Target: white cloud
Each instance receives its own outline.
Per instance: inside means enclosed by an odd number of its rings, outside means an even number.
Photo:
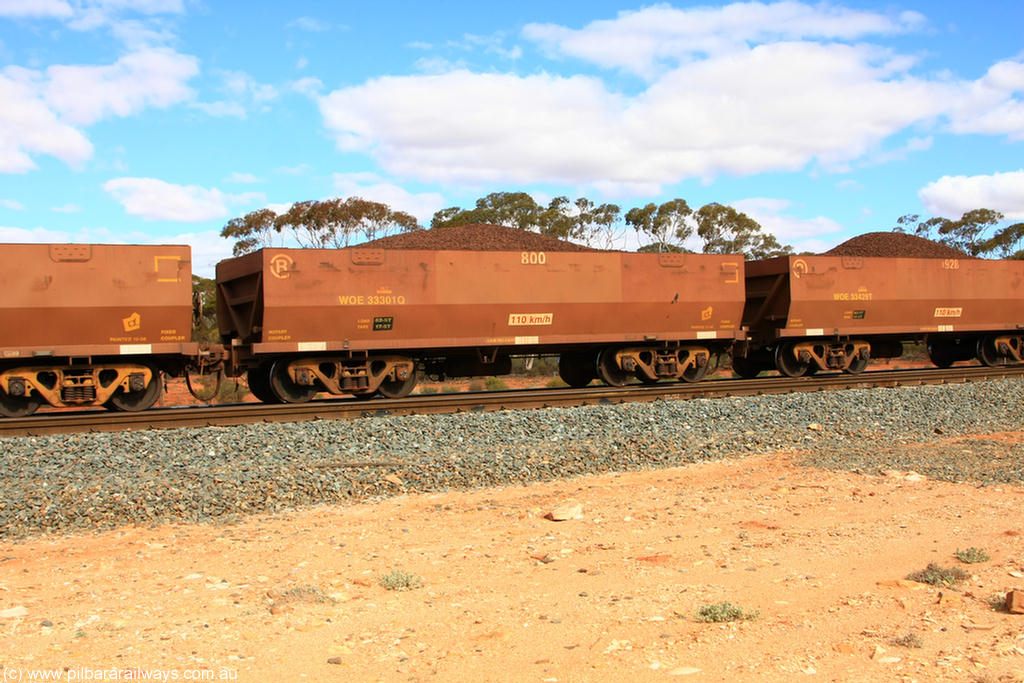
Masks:
[[[13,17],[50,17],[64,19],[71,17],[73,13],[72,7],[62,0],[0,0],[0,16]]]
[[[787,212],[794,208],[792,203],[788,200],[772,198],[750,198],[730,203],[734,208],[745,213],[759,223],[765,231],[775,236],[781,244],[791,244],[797,252],[804,251],[820,252],[835,242],[834,237],[846,230],[844,226],[829,218],[822,216],[811,218],[798,218]]]
[[[15,227],[0,226],[0,242],[7,243],[60,243],[73,241],[69,233],[61,231],[55,231],[43,228],[28,229]]]
[[[59,213],[64,213],[69,214],[74,213],[78,213],[82,211],[81,206],[71,203],[63,205],[51,207],[51,211]]]
[[[296,80],[290,84],[292,90],[301,94],[311,97],[317,96],[323,88],[323,84],[320,79],[313,77],[306,77]]]
[[[1024,220],[1024,170],[1011,172],[972,176],[945,176],[923,187],[918,193],[919,198],[932,215],[954,219],[958,219],[964,213],[973,209],[984,208],[1002,212],[1008,220]]]
[[[310,32],[325,32],[332,29],[332,24],[326,21],[304,16],[288,22],[285,27],[294,28]]]
[[[20,202],[16,200],[8,199],[0,199],[0,207],[2,207],[9,210],[20,211],[25,209],[25,206]]]
[[[45,103],[39,93],[38,73],[17,67],[8,67],[0,73],[0,120],[0,173],[18,173],[27,171],[36,167],[31,157],[34,153],[53,156],[72,166],[79,166],[93,155],[93,147],[86,137],[79,131],[61,120]]]
[[[220,90],[227,95],[228,99],[211,102],[193,102],[190,107],[201,110],[213,117],[234,117],[244,119],[248,114],[248,107],[256,107],[262,110],[267,110],[266,103],[277,98],[279,94],[276,88],[270,85],[259,83],[245,72],[221,70],[219,74],[222,80]]]
[[[1024,140],[1024,100],[1020,95],[1024,90],[1024,60],[1007,60],[994,64],[982,78],[965,86],[965,95],[952,104],[951,128],[954,133],[976,133],[992,135],[1006,134],[1013,140]]]
[[[235,183],[250,184],[263,182],[262,179],[250,173],[234,172],[224,179],[224,182],[231,183]]]
[[[438,193],[411,193],[399,186],[388,182],[373,173],[335,173],[333,180],[334,188],[343,195],[361,198],[386,204],[392,209],[406,212],[414,216],[423,224],[428,225],[434,213],[445,206],[444,198]]]
[[[151,107],[164,108],[193,97],[186,82],[198,73],[198,59],[163,48],[148,48],[127,54],[112,65],[54,65],[41,72],[16,66],[5,67],[0,76],[0,173],[23,172],[37,167],[31,156],[38,154],[52,155],[75,168],[93,156],[93,146],[79,128],[113,116],[129,116]]]
[[[183,233],[157,239],[150,238],[147,242],[166,244],[186,244],[191,246],[192,254],[192,273],[207,278],[215,278],[215,266],[219,261],[233,257],[233,242],[220,236],[219,230]]]
[[[645,192],[690,177],[709,179],[721,173],[740,174],[799,169],[815,161],[829,168],[864,156],[888,136],[940,114],[955,93],[953,85],[916,80],[902,72],[903,63],[883,50],[862,46],[777,43],[687,64],[667,73],[634,97],[613,92],[599,79],[583,76],[480,74],[462,70],[442,74],[378,78],[358,86],[339,89],[318,99],[325,124],[341,150],[371,153],[388,173],[427,181],[473,183],[502,182],[552,182]],[[457,104],[472,101],[472,108]]]
[[[649,77],[669,64],[677,64],[703,54],[718,54],[760,43],[801,39],[852,40],[868,35],[900,33],[919,28],[925,24],[924,16],[914,12],[889,15],[834,6],[824,3],[814,5],[787,1],[771,3],[752,2],[731,4],[723,7],[704,7],[680,9],[661,4],[639,10],[621,12],[616,19],[594,21],[579,30],[551,24],[528,24],[523,31],[524,37],[538,43],[555,55],[577,57],[606,68],[619,68]]]
[[[164,108],[191,98],[193,94],[186,82],[198,73],[198,60],[194,57],[178,53],[166,48],[151,48],[127,54],[112,65],[98,66],[51,66],[46,71],[49,80],[44,89],[46,102],[67,121],[74,124],[87,125],[112,115],[128,116],[148,107]]]
[[[209,189],[193,185],[185,186],[173,184],[155,178],[134,178],[127,177],[109,180],[102,187],[124,206],[126,213],[141,217],[145,220],[162,220],[182,222],[199,222],[227,218],[230,214],[229,204],[243,205],[266,198],[260,193],[226,194],[215,188]]]
[[[236,102],[218,101],[213,102],[194,102],[189,105],[192,108],[202,111],[208,115],[215,118],[220,118],[233,117],[243,119],[247,117],[247,112],[244,106]]]

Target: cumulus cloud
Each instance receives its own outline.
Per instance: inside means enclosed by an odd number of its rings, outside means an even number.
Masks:
[[[992,135],[1004,134],[1015,140],[1024,140],[1024,100],[1021,96],[1024,91],[1024,60],[1005,60],[993,65],[981,79],[966,85],[964,95],[953,104],[951,115],[951,130],[956,133],[976,133]]]
[[[9,67],[0,72],[0,101],[3,105],[0,109],[0,173],[21,173],[36,167],[31,155],[44,154],[55,157],[72,166],[78,167],[92,156],[93,146],[80,131],[59,119],[57,115],[44,101],[39,89],[38,74],[18,67]]]
[[[983,208],[991,209],[1003,213],[1008,220],[1024,220],[1024,170],[1010,172],[971,176],[945,176],[923,187],[918,193],[920,200],[932,215],[956,219],[966,212],[974,209]]]
[[[440,74],[382,78],[332,92],[318,99],[325,125],[341,150],[369,152],[390,173],[423,180],[470,183],[503,182],[552,182],[646,192],[686,178],[799,169],[815,161],[828,167],[859,158],[889,136],[938,114],[955,93],[955,85],[920,80],[905,74],[906,64],[883,50],[866,46],[788,42],[766,45],[680,66],[632,96],[611,91],[601,79],[585,76],[481,74],[463,70]]]
[[[615,19],[594,21],[579,30],[552,24],[528,24],[523,31],[524,37],[539,44],[554,55],[576,57],[606,68],[618,68],[650,77],[667,63],[678,63],[698,55],[717,54],[761,43],[805,39],[826,39],[853,40],[867,35],[900,33],[920,28],[926,20],[920,13],[910,12],[888,15],[823,4],[812,5],[788,1],[772,3],[751,2],[731,4],[723,7],[682,9],[659,5],[636,11],[622,11]]]
[[[795,206],[789,200],[773,198],[749,198],[730,203],[733,207],[745,213],[759,223],[765,231],[775,236],[780,243],[792,245],[797,252],[804,251],[820,252],[846,238],[837,239],[846,229],[843,225],[827,217],[800,218],[791,214]]]
[[[0,0],[0,17],[31,17],[35,18],[46,17],[64,19],[72,17],[73,10],[70,5],[62,0]]]
[[[325,126],[341,151],[370,154],[388,174],[424,181],[470,184],[515,183],[554,183],[595,188],[606,194],[657,194],[663,186],[694,177],[708,183],[717,176],[800,170],[814,164],[828,171],[842,171],[855,163],[888,163],[929,148],[938,129],[1024,137],[1024,62],[1008,60],[993,66],[982,78],[972,81],[915,74],[916,58],[860,41],[866,36],[896,34],[923,28],[925,17],[913,12],[885,13],[798,2],[750,3],[684,10],[659,5],[576,28],[531,24],[523,34],[559,57],[573,56],[600,66],[626,69],[649,79],[639,91],[615,91],[606,80],[589,75],[482,73],[431,62],[433,73],[379,78],[324,94],[307,90],[318,102]],[[885,150],[888,138],[912,130],[916,135],[896,150]]]
[[[164,108],[188,99],[193,95],[186,82],[198,73],[198,59],[163,48],[154,48],[130,53],[109,66],[56,65],[40,71],[9,65],[0,74],[0,173],[23,172],[37,167],[31,157],[37,153],[53,156],[72,166],[79,166],[93,155],[93,146],[79,128],[113,116],[129,116],[148,108]]]
[[[444,198],[438,193],[411,193],[402,187],[389,182],[372,173],[335,173],[333,180],[334,188],[343,196],[357,196],[361,198],[386,204],[393,209],[403,211],[414,216],[423,224],[428,225],[434,213],[445,206]]]
[[[190,98],[193,94],[186,81],[198,74],[198,60],[194,57],[181,54],[165,48],[152,48],[125,55],[112,65],[94,66],[51,66],[46,71],[48,81],[44,89],[46,103],[72,124],[87,125],[112,115],[128,116],[148,107],[164,108]]]
[[[194,185],[185,186],[173,184],[154,178],[139,178],[126,177],[109,180],[102,188],[124,206],[126,213],[148,220],[164,220],[190,223],[227,218],[230,214],[229,204],[245,204],[266,198],[260,193],[245,193],[238,195],[226,194],[215,188],[209,189]]]
[[[227,117],[246,118],[248,114],[248,108],[253,107],[263,110],[267,110],[267,103],[277,98],[279,94],[277,89],[273,86],[259,83],[248,74],[240,71],[220,70],[219,75],[222,81],[220,89],[229,99],[212,102],[193,102],[190,106],[215,117]]]

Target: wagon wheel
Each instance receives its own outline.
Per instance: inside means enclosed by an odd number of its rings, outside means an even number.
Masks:
[[[142,389],[134,391],[126,391],[120,387],[104,404],[109,410],[128,412],[137,412],[151,408],[161,396],[163,391],[163,384],[162,373],[158,370],[151,368],[152,378],[149,384]]]
[[[844,371],[849,374],[860,374],[866,368],[869,363],[869,359],[858,357],[850,363],[849,367],[845,368]]]
[[[7,417],[17,418],[29,416],[35,412],[43,402],[38,395],[24,396],[12,396],[0,389],[0,415]]]
[[[706,363],[703,366],[695,365],[688,368],[683,372],[681,379],[686,382],[691,383],[699,382],[708,374],[710,367],[710,363]]]
[[[983,337],[978,339],[976,348],[978,360],[984,365],[990,367],[1003,365],[1007,364],[1006,357],[999,353],[995,346],[994,339],[990,337]]]
[[[632,377],[632,373],[627,372],[619,367],[615,359],[616,350],[610,347],[601,351],[597,359],[596,370],[599,377],[608,385],[617,387],[626,385]]]
[[[560,378],[571,387],[578,388],[587,386],[596,376],[596,360],[594,354],[586,352],[565,352],[560,355],[558,369]]]
[[[246,374],[247,384],[252,395],[262,402],[274,404],[281,402],[273,392],[270,385],[269,365],[264,364],[259,366],[249,368]]]
[[[948,368],[955,362],[956,358],[951,343],[939,340],[928,342],[927,351],[930,359],[933,364],[940,368]]]
[[[408,377],[404,380],[384,380],[378,388],[378,392],[383,396],[389,398],[402,398],[408,396],[412,392],[416,385],[418,380],[418,373],[415,365]]]
[[[316,387],[303,386],[294,382],[288,374],[288,359],[282,359],[272,362],[269,371],[269,383],[271,391],[280,403],[303,403],[309,401],[317,392]]]
[[[750,379],[755,377],[764,369],[761,363],[759,363],[754,359],[749,356],[744,357],[732,356],[732,367],[735,374],[744,379]]]
[[[803,376],[808,373],[810,363],[802,363],[795,357],[794,350],[794,345],[790,343],[784,343],[777,346],[774,353],[775,364],[780,373],[793,378]]]

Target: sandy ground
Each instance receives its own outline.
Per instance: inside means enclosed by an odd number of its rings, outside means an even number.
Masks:
[[[775,453],[667,470],[589,477],[522,487],[417,495],[346,507],[324,506],[224,525],[174,525],[0,544],[0,656],[4,680],[26,680],[46,669],[62,680],[428,681],[1024,681],[1024,617],[992,608],[991,596],[1024,586],[1024,487],[954,485],[898,473],[880,477],[798,468],[789,454]],[[966,568],[973,576],[953,591],[900,580],[931,563]],[[695,616],[702,605],[728,601],[756,617],[727,623],[701,623]],[[398,570],[417,576],[423,585],[405,591],[387,590],[379,580]],[[984,547],[992,560],[966,566],[952,554],[967,547]],[[552,522],[545,514],[565,503],[582,507],[576,519]],[[999,436],[1017,442],[1024,433]]]

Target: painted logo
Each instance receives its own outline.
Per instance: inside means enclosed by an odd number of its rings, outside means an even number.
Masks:
[[[270,273],[275,277],[279,279],[287,279],[290,275],[294,261],[291,257],[286,254],[277,254],[271,259],[269,267]]]
[[[809,269],[807,262],[803,259],[796,259],[793,263],[793,273],[794,277],[798,279],[806,275]]]
[[[130,332],[139,330],[141,327],[141,316],[137,313],[133,313],[129,316],[122,319],[123,328],[125,332]]]

